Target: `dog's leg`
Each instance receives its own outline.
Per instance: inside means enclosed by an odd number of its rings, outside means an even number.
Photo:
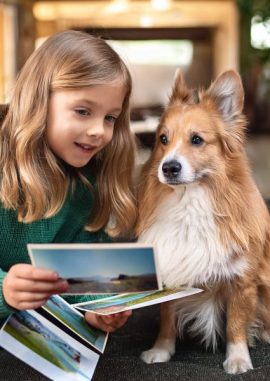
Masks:
[[[270,344],[270,242],[269,231],[265,245],[265,253],[264,260],[261,265],[260,278],[261,284],[258,288],[259,298],[259,317],[262,321],[263,327],[260,333],[260,338],[264,341]]]
[[[168,302],[161,304],[160,321],[160,331],[158,336],[154,345],[150,350],[146,351],[141,354],[141,358],[144,362],[148,363],[163,362],[169,361],[171,357],[175,352],[176,329],[175,324],[175,317],[174,302]]]
[[[230,293],[227,306],[227,347],[226,360],[223,365],[226,372],[232,374],[238,374],[243,373],[250,369],[253,369],[247,343],[247,331],[250,324],[255,318],[256,307],[257,303],[257,295],[256,288],[252,285],[243,285],[245,286]]]
[[[262,321],[263,327],[260,333],[260,338],[264,341],[270,344],[270,288],[267,286],[260,286],[259,289],[259,296],[260,300],[259,307],[259,316]]]

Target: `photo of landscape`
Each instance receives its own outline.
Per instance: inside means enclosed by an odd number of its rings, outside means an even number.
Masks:
[[[69,281],[69,288],[65,294],[89,294],[120,293],[150,291],[161,289],[160,277],[153,247],[130,242],[129,244],[54,244],[38,245],[36,244],[28,245],[29,254],[32,262],[36,267],[51,269],[57,271],[60,277]]]
[[[107,342],[108,335],[102,331],[94,327],[92,327],[85,321],[84,316],[64,300],[64,299],[57,295],[53,295],[42,308],[43,308],[57,319],[91,345],[95,347],[99,352],[103,353]]]
[[[86,311],[90,311],[99,314],[103,315],[107,315],[124,311],[132,309],[140,308],[148,306],[155,304],[166,302],[172,300],[182,298],[202,291],[201,289],[193,288],[183,288],[178,289],[174,290],[165,289],[160,291],[148,292],[125,294],[113,296],[107,298],[102,300],[98,300],[89,302],[79,303],[74,306],[81,310]]]
[[[79,380],[81,381],[90,380],[96,366],[99,356],[82,345],[59,329],[34,311],[20,311],[11,315],[1,331],[1,345],[6,349],[52,379],[58,380],[61,373],[61,379],[72,380]]]

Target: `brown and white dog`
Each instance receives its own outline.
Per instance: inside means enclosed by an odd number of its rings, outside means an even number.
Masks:
[[[199,336],[207,347],[216,348],[219,337],[226,337],[227,347],[226,359],[223,365],[228,374],[242,373],[252,368],[248,347],[251,336],[255,335],[270,344],[270,222],[268,210],[252,178],[244,147],[246,122],[242,112],[244,95],[241,79],[235,71],[227,71],[217,78],[208,90],[199,92],[199,101],[193,100],[193,92],[187,88],[180,72],[177,75],[170,100],[158,126],[154,150],[144,168],[139,194],[139,217],[137,232],[140,241],[156,245],[163,283],[166,287],[191,286],[202,288],[204,292],[161,305],[161,323],[160,332],[153,348],[142,353],[142,359],[148,363],[168,361],[175,351],[176,335],[182,333],[185,326],[190,334]]]

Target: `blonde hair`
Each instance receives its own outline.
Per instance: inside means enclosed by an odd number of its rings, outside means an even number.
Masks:
[[[133,193],[131,176],[134,163],[135,143],[129,128],[129,98],[132,84],[128,69],[115,51],[103,39],[78,31],[66,31],[48,38],[29,58],[18,77],[9,109],[0,132],[0,166],[1,170],[0,191],[1,202],[6,209],[18,210],[18,220],[27,223],[43,218],[51,217],[59,211],[63,204],[70,187],[78,176],[87,184],[86,179],[79,170],[69,170],[51,151],[46,138],[46,120],[50,93],[59,89],[74,89],[111,83],[121,80],[126,89],[126,93],[121,114],[116,121],[112,141],[95,159],[96,170],[96,187],[95,202],[90,222],[86,226],[87,230],[96,231],[106,226],[113,215],[114,225],[107,232],[113,236],[118,236],[130,230],[134,224],[136,217],[136,208]]]

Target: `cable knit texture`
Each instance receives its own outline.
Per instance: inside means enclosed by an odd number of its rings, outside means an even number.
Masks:
[[[3,280],[11,266],[17,263],[30,263],[27,248],[27,243],[98,243],[110,241],[109,237],[102,231],[94,233],[89,233],[83,229],[89,217],[93,201],[93,196],[91,192],[79,179],[74,192],[68,195],[62,208],[55,216],[47,219],[42,219],[29,224],[18,222],[16,212],[11,210],[7,210],[0,206],[0,319],[7,316],[13,311],[4,301],[2,290]],[[71,303],[75,303],[99,298],[104,296],[98,295],[93,295],[89,296],[70,296],[64,298]]]

